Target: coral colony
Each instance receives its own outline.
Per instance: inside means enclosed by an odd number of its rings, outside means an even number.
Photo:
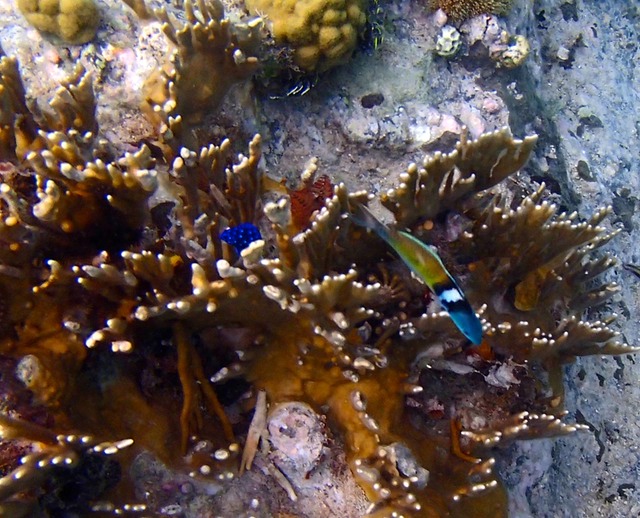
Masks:
[[[117,157],[97,126],[91,80],[81,67],[56,93],[45,113],[31,112],[15,58],[0,58],[0,240],[2,439],[1,513],[12,516],[97,511],[154,513],[153,503],[136,499],[129,482],[129,466],[138,453],[151,452],[166,465],[199,478],[229,481],[249,468],[265,428],[266,407],[296,401],[326,415],[333,435],[343,442],[349,466],[370,500],[372,516],[502,516],[506,511],[506,493],[493,469],[492,450],[513,440],[564,435],[580,427],[563,422],[562,365],[578,356],[626,353],[634,349],[619,342],[610,318],[591,322],[582,316],[615,293],[616,285],[597,281],[615,262],[599,248],[613,236],[602,225],[609,208],[583,220],[544,201],[544,186],[522,199],[491,189],[524,166],[537,139],[533,135],[517,141],[506,128],[469,141],[465,134],[450,153],[429,155],[399,175],[396,187],[376,198],[316,176],[315,162],[304,172],[298,189],[281,189],[260,168],[261,141],[257,134],[238,158],[230,141],[200,143],[196,129],[204,110],[216,105],[232,83],[251,76],[258,64],[238,34],[248,34],[253,23],[234,29],[218,2],[186,3],[184,23],[132,3],[138,13],[158,18],[175,49],[170,62],[147,81],[147,111],[157,125],[157,143]],[[375,233],[369,232],[350,217],[362,205],[375,209],[379,202],[386,209],[391,228],[434,247],[482,322],[482,344],[472,346],[429,291]],[[345,26],[362,23],[359,2],[343,2],[346,10],[322,15],[332,30],[295,50],[299,66],[323,68],[347,55],[353,38]],[[206,70],[214,91],[188,79]],[[255,9],[268,10],[276,31],[276,7],[255,1]],[[280,471],[275,483],[296,491]],[[239,392],[252,396],[238,404]],[[264,203],[265,189],[274,201]]]

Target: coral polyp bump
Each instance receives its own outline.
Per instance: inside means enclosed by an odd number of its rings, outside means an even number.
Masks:
[[[283,403],[325,415],[331,433],[343,443],[348,464],[370,501],[370,516],[504,516],[507,495],[494,469],[493,450],[514,440],[563,435],[581,427],[563,422],[562,365],[578,356],[634,352],[612,328],[613,315],[593,322],[583,316],[617,291],[616,285],[599,280],[615,262],[600,248],[615,235],[603,226],[608,207],[584,221],[544,200],[544,186],[520,200],[498,185],[525,166],[537,137],[514,138],[506,128],[470,140],[464,134],[452,152],[431,154],[399,175],[398,185],[376,199],[367,192],[349,192],[345,185],[316,175],[317,163],[305,170],[299,190],[274,189],[266,201],[267,179],[260,165],[262,139],[257,134],[240,155],[230,140],[196,143],[199,133],[176,130],[197,123],[197,116],[181,121],[179,110],[193,107],[176,93],[181,81],[171,74],[163,76],[161,91],[176,102],[157,110],[159,158],[144,144],[137,152],[117,156],[99,135],[90,78],[80,69],[56,94],[52,115],[30,113],[16,62],[4,56],[0,60],[0,149],[2,153],[0,287],[2,294],[2,431],[4,476],[0,481],[0,512],[106,511],[159,512],[155,502],[135,502],[130,467],[143,451],[184,475],[228,485],[252,460],[267,437],[266,408]],[[482,322],[484,342],[472,348],[437,302],[378,237],[354,223],[350,216],[360,204],[379,211],[378,202],[390,212],[391,225],[438,249],[443,262],[454,275]],[[89,491],[70,503],[59,489],[89,461],[104,467],[111,453],[122,468],[101,476],[112,503]],[[179,64],[204,50],[182,43],[210,30],[233,48],[218,10],[201,5],[211,23],[192,20],[188,37],[166,24],[164,29],[177,46]],[[227,228],[251,229],[252,238],[235,247],[220,237]],[[289,495],[295,495],[295,481],[273,465],[268,470]],[[217,62],[223,70],[232,62],[222,59]]]

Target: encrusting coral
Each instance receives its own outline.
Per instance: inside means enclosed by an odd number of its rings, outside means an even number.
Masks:
[[[429,5],[431,9],[442,9],[451,20],[459,22],[483,14],[505,14],[511,6],[511,0],[429,0]]]
[[[598,306],[617,290],[615,284],[597,281],[615,262],[599,250],[613,235],[601,225],[608,208],[583,221],[542,200],[544,186],[519,200],[497,185],[525,165],[537,138],[514,139],[506,128],[469,141],[465,133],[451,154],[437,153],[409,166],[396,187],[379,197],[398,227],[435,246],[483,321],[483,344],[471,348],[425,286],[416,281],[378,238],[353,222],[352,214],[358,204],[373,205],[374,197],[316,177],[317,163],[310,163],[297,190],[275,189],[260,170],[261,138],[255,135],[245,154],[238,154],[231,141],[197,142],[198,133],[179,132],[181,111],[190,109],[186,98],[162,110],[164,122],[157,137],[163,156],[155,158],[147,146],[118,158],[99,134],[90,78],[80,69],[58,92],[52,106],[57,116],[29,111],[16,62],[4,56],[0,62],[1,214],[0,290],[3,295],[0,350],[7,375],[0,386],[7,400],[19,384],[30,391],[31,405],[48,418],[34,425],[27,405],[4,405],[0,428],[9,445],[0,482],[1,512],[38,507],[48,512],[65,504],[54,497],[79,464],[128,447],[114,458],[123,463],[121,482],[109,494],[116,503],[104,503],[96,492],[84,492],[72,509],[155,512],[150,502],[133,504],[128,466],[134,453],[149,450],[165,463],[192,476],[228,482],[250,465],[264,431],[266,406],[295,401],[325,415],[333,433],[343,437],[348,464],[371,501],[370,516],[505,516],[507,498],[494,469],[493,449],[514,440],[566,434],[581,427],[562,422],[562,365],[578,356],[630,353],[610,326],[613,318],[595,322],[584,319],[584,311]],[[199,5],[210,21],[204,24],[187,7],[187,32],[166,29],[180,46],[183,36],[193,43],[210,28],[226,31],[214,4]],[[255,225],[257,239],[239,251],[221,240],[222,231],[243,224]],[[256,416],[249,428],[250,412],[239,399],[237,386],[257,399]],[[275,467],[270,472],[289,495],[295,495],[296,485]],[[119,478],[104,473],[99,477],[105,490]],[[240,459],[240,440],[247,435],[245,454]],[[265,188],[276,199],[264,204]],[[57,476],[45,481],[55,465]]]

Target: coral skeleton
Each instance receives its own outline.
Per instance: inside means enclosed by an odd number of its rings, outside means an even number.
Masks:
[[[0,62],[0,144],[2,152],[0,199],[0,291],[3,296],[0,354],[16,366],[0,385],[7,394],[19,383],[48,417],[45,424],[30,423],[26,408],[4,407],[0,421],[4,440],[16,448],[23,442],[38,443],[20,467],[15,458],[0,482],[0,511],[56,507],[46,496],[56,490],[42,482],[59,463],[72,467],[87,455],[146,451],[191,477],[229,483],[267,454],[267,409],[286,403],[326,415],[330,433],[343,440],[347,462],[371,502],[370,516],[503,516],[507,495],[494,470],[494,449],[515,440],[563,435],[583,428],[564,421],[562,366],[578,356],[633,353],[615,330],[613,315],[590,321],[588,311],[602,306],[618,289],[603,279],[615,261],[601,249],[615,234],[604,225],[608,207],[583,220],[544,201],[544,187],[518,199],[499,184],[525,166],[537,137],[514,138],[507,128],[470,140],[465,132],[452,152],[429,155],[400,175],[396,186],[378,198],[316,176],[318,164],[311,161],[296,191],[273,187],[261,166],[261,136],[254,136],[243,155],[231,140],[198,142],[198,133],[181,131],[181,124],[196,125],[197,114],[219,102],[224,89],[254,70],[254,60],[238,60],[234,37],[218,3],[185,4],[186,23],[179,25],[160,12],[166,34],[175,43],[174,71],[158,75],[159,97],[149,94],[147,101],[162,121],[157,134],[162,160],[143,145],[135,152],[116,157],[97,126],[91,78],[79,69],[53,98],[54,115],[29,111],[16,61],[3,56]],[[377,201],[392,214],[392,225],[436,247],[483,321],[484,343],[471,349],[433,297],[375,235],[354,224],[350,215],[360,203],[376,209]],[[183,82],[199,60],[216,62],[222,91],[190,92]],[[260,229],[262,238],[239,251],[219,238],[224,230],[247,222]],[[149,502],[105,501],[91,492],[81,504],[101,511],[148,510]],[[284,462],[265,468],[293,500],[298,489]],[[241,404],[228,386],[240,381],[255,402],[255,412]],[[130,484],[127,455],[122,454],[122,485]],[[311,194],[313,211],[300,206],[300,193]]]

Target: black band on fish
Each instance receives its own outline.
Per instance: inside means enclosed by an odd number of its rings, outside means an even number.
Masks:
[[[457,287],[448,285],[447,288],[443,284],[434,286],[434,290],[441,304],[445,310],[449,312],[464,311],[472,311],[470,306],[463,294]]]
[[[452,313],[456,313],[464,312],[473,314],[473,310],[470,305],[466,299],[459,299],[455,301],[447,301],[441,298],[440,302],[442,306],[447,312]]]
[[[357,204],[353,207],[352,220],[357,224],[373,230],[395,250],[409,268],[432,290],[439,300],[443,309],[448,312],[453,322],[467,339],[476,345],[481,343],[483,330],[481,322],[466,299],[462,291],[451,276],[438,256],[436,250],[409,233],[395,229],[391,229],[376,218],[364,205]]]

